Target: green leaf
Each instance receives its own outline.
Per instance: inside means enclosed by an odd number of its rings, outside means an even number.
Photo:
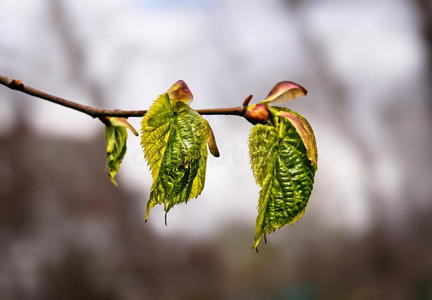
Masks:
[[[253,248],[257,247],[262,236],[278,229],[287,224],[291,224],[297,221],[303,214],[312,190],[316,168],[316,152],[315,137],[306,143],[304,139],[291,119],[287,119],[285,115],[282,116],[279,112],[286,112],[297,117],[300,123],[309,129],[308,133],[313,136],[312,129],[304,118],[286,108],[278,107],[270,107],[271,117],[266,125],[258,124],[252,128],[249,139],[249,148],[251,165],[256,181],[261,188],[258,204],[258,215],[256,223],[256,232]],[[308,155],[307,147],[315,148],[315,160]]]
[[[211,129],[207,121],[186,104],[184,94],[180,99],[175,98],[171,87],[170,93],[162,94],[153,104],[142,120],[142,138],[141,143],[152,174],[153,180],[145,218],[147,220],[151,208],[157,204],[163,204],[166,212],[172,207],[177,204],[186,202],[191,199],[199,196],[204,186],[206,170],[207,154],[207,143],[212,137]]]
[[[134,134],[138,132],[129,124],[125,118],[109,117],[104,118],[105,127],[106,149],[107,156],[106,161],[106,167],[110,180],[115,186],[119,186],[115,178],[116,174],[117,174],[127,149],[126,143],[128,137],[126,128],[129,128]]]
[[[299,114],[286,108],[281,111],[277,112],[277,115],[282,117],[289,121],[295,128],[301,139],[303,143],[306,148],[308,158],[315,167],[317,166],[317,149],[315,137],[312,129],[310,125],[304,117]]]

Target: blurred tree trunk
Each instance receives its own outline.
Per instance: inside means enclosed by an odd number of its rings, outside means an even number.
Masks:
[[[76,27],[73,19],[67,9],[65,1],[61,0],[48,0],[48,14],[53,24],[54,32],[57,33],[56,37],[60,43],[64,51],[65,59],[69,64],[72,80],[87,91],[92,101],[98,106],[103,106],[106,102],[108,94],[107,90],[93,77],[89,73],[87,69],[88,61],[88,57],[84,43],[79,39],[75,30]]]
[[[414,0],[413,2],[417,11],[419,24],[418,24],[421,36],[423,40],[424,48],[426,57],[425,58],[425,79],[424,77],[425,84],[424,84],[426,91],[426,102],[428,113],[432,113],[432,85],[430,84],[432,81],[432,4],[430,0]],[[430,128],[432,128],[432,121],[429,121]]]
[[[292,30],[296,31],[300,45],[303,49],[303,53],[306,59],[310,63],[313,73],[314,78],[324,92],[325,104],[327,106],[320,108],[326,113],[329,122],[334,122],[333,127],[339,131],[349,143],[353,145],[364,169],[364,183],[363,188],[365,192],[369,207],[370,221],[374,223],[382,223],[386,209],[382,201],[377,201],[380,197],[379,188],[375,183],[375,175],[373,166],[375,163],[375,158],[373,152],[367,140],[360,134],[362,129],[357,123],[353,122],[353,113],[352,98],[346,81],[337,74],[331,62],[326,56],[325,50],[313,35],[313,31],[304,12],[306,6],[311,5],[308,1],[290,0],[283,0],[290,18],[295,20],[296,27]]]

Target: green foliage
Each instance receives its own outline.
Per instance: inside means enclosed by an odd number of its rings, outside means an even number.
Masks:
[[[270,107],[270,116],[265,125],[259,124],[254,126],[251,131],[249,141],[250,160],[255,179],[261,188],[258,204],[258,214],[256,225],[255,241],[253,247],[257,247],[262,236],[286,225],[296,222],[303,214],[312,190],[317,163],[317,156],[315,139],[311,128],[306,119],[288,109],[280,107]]]
[[[313,131],[306,119],[297,113],[286,108],[269,106],[272,103],[282,103],[307,94],[306,90],[298,84],[288,81],[284,81],[275,85],[266,98],[259,103],[248,106],[244,111],[244,117],[253,124],[249,139],[250,161],[254,176],[261,189],[258,202],[258,212],[253,249],[258,246],[262,237],[288,224],[294,223],[303,215],[312,191],[317,163],[317,148]],[[208,122],[188,105],[194,97],[184,81],[177,81],[168,91],[157,98],[142,119],[141,128],[141,142],[147,162],[150,168],[153,180],[144,220],[148,219],[151,208],[158,204],[162,204],[166,213],[174,206],[199,196],[204,188],[208,150],[215,156],[219,157],[219,152],[213,132]],[[110,179],[116,185],[115,178],[126,151],[127,127],[137,134],[125,118],[108,117],[103,120],[106,125],[105,132],[107,143],[107,168]]]
[[[180,100],[170,98],[170,94],[166,93],[161,95],[153,104],[142,120],[141,141],[146,159],[150,168],[153,180],[145,218],[147,219],[151,208],[157,204],[163,204],[166,213],[175,205],[199,196],[204,186],[206,170],[207,154],[207,148],[206,143],[215,140],[207,121],[191,108],[184,99],[184,94]]]
[[[127,137],[128,137],[126,128],[129,128],[136,135],[138,134],[133,127],[129,124],[125,118],[107,117],[105,120],[105,124],[106,152],[107,156],[106,163],[106,167],[110,180],[115,186],[119,186],[115,178],[125,154],[127,149],[126,142],[127,144]]]

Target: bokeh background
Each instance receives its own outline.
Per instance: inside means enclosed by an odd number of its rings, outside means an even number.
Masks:
[[[194,108],[238,106],[247,94],[255,94],[255,101],[261,100],[276,82],[287,79],[299,82],[309,90],[309,95],[287,105],[307,117],[315,130],[319,153],[319,166],[314,190],[306,214],[299,222],[268,236],[269,243],[260,247],[259,255],[252,250],[258,191],[248,164],[247,138],[251,125],[241,118],[230,116],[209,116],[222,154],[221,159],[209,158],[206,185],[201,197],[171,210],[165,228],[162,209],[155,208],[147,225],[142,222],[151,180],[137,137],[130,136],[126,157],[118,176],[120,188],[114,188],[104,172],[104,140],[102,123],[77,112],[0,87],[0,299],[424,299],[432,299],[432,186],[431,182],[432,154],[432,3],[427,0],[384,0],[380,1],[212,0],[1,0],[0,5],[0,74],[19,79],[42,90],[86,104],[107,108],[144,109],[179,78],[185,80],[195,95]],[[130,120],[138,129],[140,120],[136,118]]]

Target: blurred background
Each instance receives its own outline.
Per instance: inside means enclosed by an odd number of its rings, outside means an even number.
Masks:
[[[261,246],[259,255],[252,251],[258,191],[248,164],[247,138],[251,125],[241,118],[230,116],[207,116],[216,134],[222,157],[209,157],[206,186],[200,197],[170,210],[166,228],[161,207],[155,208],[147,225],[143,220],[151,179],[137,138],[130,135],[127,153],[118,177],[120,188],[114,188],[105,172],[103,123],[76,112],[0,86],[0,299],[415,299],[432,299],[432,186],[431,182],[432,124],[432,3],[427,0],[342,1],[254,0],[245,1],[213,0],[85,0],[1,0],[0,5],[0,74],[19,79],[36,88],[82,103],[106,108],[145,109],[176,80],[185,79],[194,94],[194,109],[238,106],[247,94],[255,94],[254,101],[260,101],[277,81],[287,80],[297,81],[309,90],[309,95],[287,105],[307,117],[315,130],[319,153],[319,165],[314,190],[306,213],[299,222],[268,235],[269,243]],[[139,117],[130,120],[139,129]]]

